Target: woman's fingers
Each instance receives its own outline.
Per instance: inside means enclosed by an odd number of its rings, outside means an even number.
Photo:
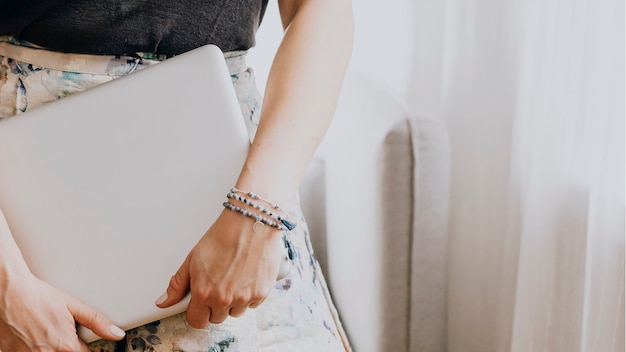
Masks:
[[[98,311],[86,305],[77,299],[69,296],[67,298],[67,307],[77,323],[93,331],[96,335],[109,340],[120,340],[125,336],[125,332],[120,328],[113,324],[108,318]]]
[[[230,316],[235,317],[239,317],[243,315],[246,311],[247,309],[248,308],[244,306],[240,306],[238,307],[234,307],[230,308],[229,313]]]
[[[88,348],[78,337],[76,333],[76,326],[77,322],[91,329],[98,335],[113,340],[119,340],[123,334],[111,328],[112,324],[105,316],[93,309],[83,304],[76,299],[29,275],[23,275],[20,280],[8,285],[13,288],[4,293],[4,305],[0,311],[0,350],[7,352],[15,352],[39,350],[44,351],[68,351],[89,352]]]
[[[192,294],[188,307],[186,315],[187,323],[192,327],[198,329],[205,328],[209,324],[211,315],[211,310],[208,305],[205,304],[200,300]]]
[[[228,309],[217,309],[215,310],[211,309],[211,313],[209,321],[210,323],[217,324],[221,323],[227,319],[229,315],[229,312],[230,308],[226,308]]]
[[[175,274],[171,278],[166,292],[159,297],[156,301],[156,305],[162,308],[166,308],[175,304],[182,300],[189,291],[190,287],[190,270],[189,266],[191,254],[187,256],[184,262]]]
[[[263,232],[254,231],[250,219],[226,210],[221,215],[190,252],[184,263],[171,280],[165,295],[157,301],[157,306],[166,307],[178,302],[187,292],[191,292],[191,299],[187,309],[187,321],[193,328],[204,328],[210,323],[221,323],[230,316],[241,316],[250,305],[257,305],[265,299],[276,281],[281,259],[283,258],[281,232],[268,226]]]

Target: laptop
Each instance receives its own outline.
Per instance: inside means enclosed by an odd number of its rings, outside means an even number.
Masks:
[[[185,311],[189,299],[167,309],[156,308],[154,301],[166,290],[170,278],[178,269],[191,249],[210,226],[222,210],[226,195],[238,177],[250,144],[246,129],[222,52],[216,46],[210,45],[186,53],[132,74],[38,108],[19,116],[0,121],[0,208],[5,214],[15,239],[32,271],[36,276],[69,293],[109,316],[115,324],[126,330]],[[79,327],[79,334],[86,343],[100,338],[84,327]]]

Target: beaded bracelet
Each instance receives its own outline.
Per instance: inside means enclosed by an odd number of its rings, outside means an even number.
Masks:
[[[260,200],[270,205],[275,209],[279,210],[281,207],[275,203],[272,202],[264,198],[253,192],[248,191],[248,192],[240,190],[234,187],[232,188],[231,189],[231,193],[240,193],[248,196],[253,199],[258,200]]]
[[[239,207],[228,202],[224,202],[223,206],[229,210],[241,213],[242,215],[250,217],[256,220],[255,224],[252,226],[255,232],[261,231],[258,224],[266,224],[270,226],[274,227],[282,231],[290,231],[287,227],[281,223],[268,219],[258,214]]]
[[[246,216],[251,217],[256,220],[253,226],[253,230],[257,232],[261,231],[261,226],[265,226],[262,224],[267,224],[270,226],[275,227],[283,232],[283,243],[287,253],[287,258],[290,260],[294,260],[296,256],[296,252],[290,240],[287,236],[288,231],[287,227],[264,217],[236,206],[228,202],[224,202],[223,205],[227,209],[238,212]]]
[[[287,256],[290,260],[294,260],[296,256],[296,252],[291,241],[287,236],[288,232],[294,229],[296,225],[285,218],[267,209],[254,201],[238,195],[237,192],[248,196],[253,199],[262,201],[268,204],[273,208],[277,210],[282,210],[282,208],[275,203],[269,201],[255,193],[251,192],[245,192],[233,187],[226,198],[238,200],[278,220],[278,222],[268,219],[263,216],[239,207],[228,202],[224,202],[223,206],[229,210],[241,213],[242,215],[250,217],[256,220],[253,226],[254,232],[260,232],[265,223],[282,231],[283,231],[283,238],[284,246],[287,252]]]
[[[227,198],[234,199],[252,207],[253,208],[258,210],[266,214],[282,223],[289,231],[293,230],[296,226],[296,224],[288,220],[284,217],[279,214],[273,212],[264,207],[258,203],[245,197],[233,192],[227,194]],[[280,209],[280,207],[276,206],[275,209]],[[253,199],[260,199],[260,197],[256,197],[258,198]]]

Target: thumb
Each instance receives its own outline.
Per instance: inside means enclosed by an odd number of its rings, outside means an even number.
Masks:
[[[190,288],[190,276],[189,271],[190,255],[188,255],[184,262],[175,274],[171,277],[167,291],[156,300],[156,305],[161,308],[167,308],[177,303],[185,297]]]
[[[108,340],[120,340],[125,336],[125,332],[120,328],[116,326],[104,315],[98,311],[88,306],[77,299],[76,298],[70,297],[67,302],[67,306],[69,311],[73,316],[77,323],[93,331],[97,335]]]

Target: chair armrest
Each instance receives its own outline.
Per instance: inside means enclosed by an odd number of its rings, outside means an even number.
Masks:
[[[397,169],[393,170],[385,165],[389,160],[390,149],[384,147],[390,131],[399,123],[405,122],[408,116],[402,103],[393,94],[362,76],[348,76],[341,95],[335,119],[328,134],[324,159],[326,164],[327,279],[334,299],[351,342],[356,351],[407,351],[409,298],[409,263],[411,202],[410,189],[410,162],[399,164]],[[385,207],[386,196],[392,186],[395,194],[403,194],[396,199],[393,207]],[[404,156],[409,155],[409,147],[406,143]],[[393,182],[386,181],[394,175]]]
[[[346,79],[334,121],[317,156],[316,173],[318,193],[311,192],[311,183],[304,187],[311,194],[323,194],[325,199],[316,200],[325,207],[325,236],[312,233],[314,245],[325,261],[324,266],[330,289],[352,344],[356,351],[410,351],[415,344],[434,346],[442,344],[445,333],[445,224],[447,220],[448,154],[446,133],[442,123],[434,119],[409,117],[402,103],[393,94],[362,76],[350,74]],[[428,337],[412,330],[416,325],[428,332]],[[425,318],[434,321],[427,326],[423,326]]]

